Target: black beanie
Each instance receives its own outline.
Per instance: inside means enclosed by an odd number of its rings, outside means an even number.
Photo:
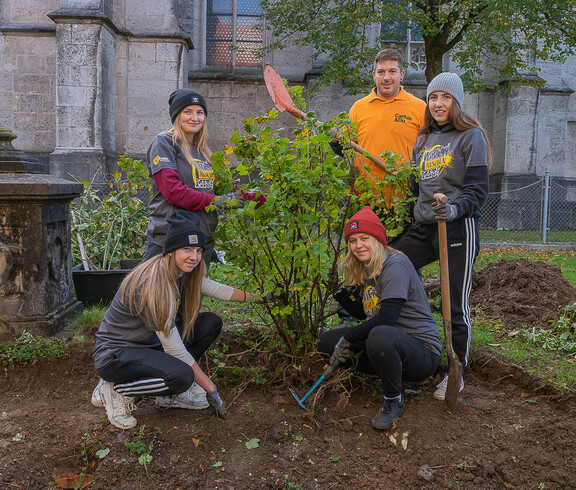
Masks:
[[[169,98],[169,112],[172,123],[182,110],[190,105],[199,105],[203,108],[206,115],[208,114],[205,98],[193,89],[183,88],[173,91]]]
[[[200,228],[200,223],[199,219],[194,213],[184,210],[178,210],[167,220],[170,226],[167,232],[163,248],[163,256],[177,249],[189,246],[196,247],[200,247],[205,250],[204,234]]]

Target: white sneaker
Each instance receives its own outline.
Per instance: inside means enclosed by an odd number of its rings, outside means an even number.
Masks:
[[[445,398],[448,380],[448,376],[444,376],[446,377],[437,385],[437,388],[434,393],[433,396],[435,399],[443,401]],[[459,392],[463,392],[462,391],[464,387],[464,382],[462,377],[461,380]]]
[[[100,387],[99,391],[101,400],[106,410],[107,418],[111,424],[121,429],[127,429],[135,427],[137,423],[136,419],[132,416],[130,412],[135,409],[134,404],[126,397],[116,392],[113,388],[113,384],[109,382],[104,381]]]
[[[100,378],[98,383],[96,387],[94,389],[91,398],[91,404],[95,407],[99,408],[104,406],[103,405],[102,400],[100,394],[100,388],[105,382],[104,380]]]
[[[155,401],[157,406],[161,408],[179,408],[197,410],[208,408],[209,404],[206,398],[205,390],[195,383],[193,383],[191,387],[186,391],[178,395],[161,397],[156,397]]]

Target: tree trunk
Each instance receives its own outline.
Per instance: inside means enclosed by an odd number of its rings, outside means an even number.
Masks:
[[[424,36],[425,45],[426,61],[425,77],[428,83],[438,74],[442,73],[443,69],[442,62],[445,51],[437,42],[435,38]]]

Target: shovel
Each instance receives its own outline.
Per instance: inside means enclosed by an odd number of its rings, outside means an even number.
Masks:
[[[264,70],[264,78],[266,86],[276,108],[281,112],[287,111],[294,116],[305,121],[309,119],[304,112],[296,108],[282,79],[270,64],[266,64]],[[387,170],[384,162],[371,154],[354,142],[349,140],[345,143],[357,152],[361,154],[377,165],[389,175],[396,175],[396,172],[390,172]]]
[[[449,369],[446,393],[445,396],[445,402],[449,410],[453,411],[456,406],[460,387],[463,369],[462,365],[452,346],[452,333],[449,278],[448,265],[446,221],[438,220],[438,227],[439,239],[440,261],[442,311],[446,349],[449,361]],[[444,195],[440,193],[435,193],[434,198],[439,204],[447,202],[448,198]]]
[[[300,399],[294,390],[295,389],[290,389],[290,391],[300,406],[306,410],[309,411],[307,407],[304,404],[304,402],[310,395],[320,384],[327,377],[332,374],[332,373],[337,366],[337,364],[330,366],[326,366],[324,372],[320,378],[316,382],[308,392]]]

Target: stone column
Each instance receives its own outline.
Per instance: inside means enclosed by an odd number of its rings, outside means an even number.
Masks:
[[[107,171],[111,169],[115,160],[114,149],[115,117],[115,37],[114,28],[106,13],[105,4],[100,8],[100,2],[93,0],[86,5],[85,1],[62,0],[63,7],[49,15],[56,25],[56,147],[50,158],[51,174],[70,179],[70,174],[90,179],[101,166]]]
[[[13,336],[25,330],[46,335],[55,333],[63,328],[66,316],[82,306],[73,296],[71,264],[70,225],[69,202],[82,193],[82,185],[46,174],[34,173],[36,167],[34,162],[27,161],[23,153],[14,149],[10,143],[16,136],[8,130],[0,128],[0,339]]]

